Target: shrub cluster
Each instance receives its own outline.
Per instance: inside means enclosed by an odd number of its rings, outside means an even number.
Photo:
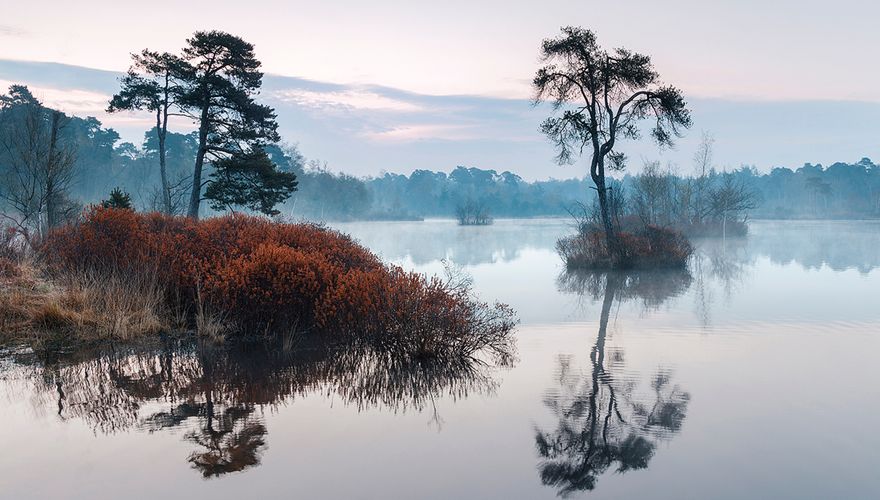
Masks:
[[[556,248],[569,269],[652,268],[678,268],[685,267],[688,259],[693,252],[693,247],[682,233],[671,229],[648,225],[636,232],[617,231],[616,235],[618,246],[617,251],[611,251],[608,246],[605,234],[598,230],[581,231],[574,235],[562,238],[557,243]]]
[[[223,317],[234,335],[312,331],[331,338],[369,339],[378,343],[403,344],[426,353],[455,351],[467,355],[486,348],[500,351],[507,348],[514,322],[512,310],[503,305],[488,306],[473,299],[468,288],[383,264],[374,254],[343,234],[311,223],[280,223],[245,215],[233,215],[198,221],[176,217],[97,207],[90,210],[80,224],[53,231],[39,249],[51,268],[60,271],[100,269],[120,269],[130,273],[147,272],[158,277],[165,288],[171,308],[189,316],[206,309]]]

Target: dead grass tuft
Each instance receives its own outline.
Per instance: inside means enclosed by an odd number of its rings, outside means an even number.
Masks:
[[[38,338],[50,335],[68,334],[80,340],[122,339],[128,340],[169,330],[171,326],[165,304],[164,292],[153,275],[149,273],[92,272],[78,272],[63,274],[50,279],[41,275],[31,263],[19,263],[15,273],[0,277],[0,335],[13,338]]]

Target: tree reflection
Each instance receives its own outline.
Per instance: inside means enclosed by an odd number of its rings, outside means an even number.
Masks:
[[[590,366],[586,373],[575,369],[569,356],[559,359],[558,388],[548,392],[544,402],[558,420],[557,428],[549,433],[537,428],[535,438],[538,452],[542,460],[538,468],[543,484],[557,488],[561,496],[595,489],[599,476],[612,468],[619,473],[646,468],[654,454],[658,440],[667,438],[680,429],[685,417],[690,396],[671,381],[671,373],[660,369],[651,379],[652,396],[646,398],[636,392],[637,381],[622,374],[623,353],[619,351],[605,352],[610,313],[615,300],[641,299],[648,306],[659,306],[662,302],[687,290],[691,280],[690,275],[683,271],[657,273],[568,273],[560,277],[559,283],[562,290],[588,295],[602,302],[598,334],[590,352]]]
[[[711,325],[711,312],[715,302],[715,290],[720,288],[726,298],[730,298],[745,281],[749,274],[749,267],[754,265],[754,256],[750,256],[747,245],[747,240],[741,239],[722,240],[715,238],[701,240],[697,246],[697,250],[692,257],[691,268],[695,277],[694,282],[694,294],[696,313],[704,329]]]
[[[152,433],[185,428],[184,440],[195,446],[187,461],[207,479],[259,465],[267,443],[268,430],[262,415],[266,408],[271,409],[311,393],[332,394],[361,410],[381,407],[397,412],[431,410],[432,418],[439,420],[435,401],[444,396],[455,400],[473,393],[487,394],[495,391],[494,366],[511,362],[511,356],[491,360],[476,358],[426,358],[356,346],[336,349],[326,346],[302,346],[294,350],[267,344],[221,347],[186,341],[170,341],[159,344],[75,352],[58,359],[47,359],[33,354],[17,360],[37,387],[35,405],[56,409],[60,419],[82,419],[96,431],[106,434],[138,428]],[[166,408],[152,412],[157,403]]]

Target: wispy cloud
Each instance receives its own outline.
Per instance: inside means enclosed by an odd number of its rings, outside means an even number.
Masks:
[[[327,92],[301,89],[291,89],[274,92],[275,97],[284,102],[294,103],[306,107],[320,109],[338,109],[372,111],[382,111],[406,113],[425,111],[424,107],[418,104],[382,95],[373,91],[354,89]]]
[[[464,95],[425,95],[377,85],[349,85],[266,74],[261,100],[277,110],[281,134],[286,140],[299,143],[305,155],[328,160],[334,169],[360,174],[373,174],[382,170],[407,172],[414,168],[447,169],[455,165],[470,165],[514,171],[528,178],[583,174],[584,164],[568,170],[552,165],[553,148],[540,133],[537,127],[550,111],[547,106],[531,107],[528,101]],[[690,98],[695,127],[674,149],[660,151],[649,141],[626,141],[620,150],[632,158],[647,158],[678,163],[684,169],[689,168],[700,130],[710,130],[716,138],[718,165],[755,164],[760,170],[780,165],[797,166],[807,161],[827,164],[839,160],[855,161],[863,156],[880,157],[877,135],[880,104],[832,101],[799,101],[775,102]],[[12,82],[27,84],[42,101],[79,116],[90,115],[115,128],[125,140],[139,142],[155,122],[150,113],[104,113],[110,95],[118,90],[119,73],[58,64],[0,59],[0,94]],[[193,123],[184,120],[173,126],[174,132],[192,131]],[[833,121],[842,115],[848,119]]]
[[[110,96],[105,94],[83,89],[60,89],[51,87],[28,85],[31,92],[47,106],[59,109],[69,114],[84,115],[93,115],[102,114],[107,106]],[[0,88],[5,89],[16,82],[8,80],[0,80]]]
[[[415,124],[411,125],[405,125],[395,126],[385,130],[368,132],[361,135],[370,140],[386,142],[407,142],[423,140],[448,140],[452,141],[461,140],[468,140],[474,138],[474,127],[469,125],[441,124]]]
[[[35,97],[48,107],[61,110],[68,114],[82,117],[91,116],[98,118],[104,126],[121,127],[126,129],[147,130],[154,126],[154,117],[148,112],[125,112],[110,114],[105,111],[111,96],[103,93],[84,89],[58,88],[28,84],[29,89]],[[185,130],[193,127],[189,123],[181,120],[174,120],[174,125],[179,129]],[[17,82],[0,79],[0,93],[4,93],[9,86]]]
[[[0,24],[0,37],[21,37],[25,36],[29,33],[25,30],[12,25]]]

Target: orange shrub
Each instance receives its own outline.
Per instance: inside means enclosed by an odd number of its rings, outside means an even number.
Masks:
[[[345,235],[318,225],[278,223],[255,217],[234,215],[199,221],[155,214],[138,214],[129,210],[92,208],[81,223],[52,232],[39,249],[52,268],[59,270],[112,269],[134,272],[148,270],[158,276],[165,287],[170,305],[181,311],[195,312],[205,306],[232,322],[240,334],[310,330],[331,337],[348,339],[369,339],[380,345],[403,346],[424,353],[453,350],[470,355],[485,346],[491,351],[508,350],[514,313],[504,306],[489,307],[472,299],[468,289],[383,264],[374,254]]]
[[[237,257],[218,268],[215,273],[206,277],[204,289],[206,300],[211,306],[225,312],[250,331],[269,330],[286,330],[299,326],[306,326],[313,323],[317,303],[327,288],[332,287],[338,269],[331,265],[322,254],[265,242],[250,254]]]

